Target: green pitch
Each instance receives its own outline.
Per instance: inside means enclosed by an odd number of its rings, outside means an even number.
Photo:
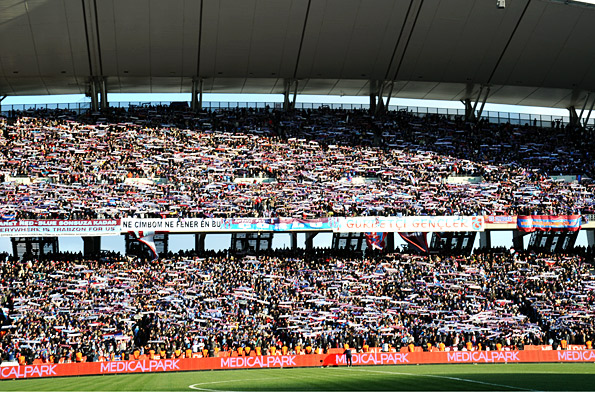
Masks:
[[[208,392],[215,391],[518,391],[595,391],[595,364],[582,363],[556,364],[452,365],[345,367],[237,370],[113,375],[0,381],[0,391],[188,391]]]

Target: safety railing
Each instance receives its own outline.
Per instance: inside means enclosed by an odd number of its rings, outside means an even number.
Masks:
[[[542,127],[565,126],[569,121],[569,117],[565,116],[503,112],[495,111],[484,111],[482,117],[492,123],[509,123],[515,125],[523,125],[527,124]],[[33,111],[47,109],[66,109],[78,113],[90,111],[90,102],[76,102],[71,103],[25,104],[0,105],[0,109],[2,116],[10,116],[11,111]],[[204,101],[202,105],[204,110],[243,108],[282,108],[282,102],[253,102],[231,101]],[[443,115],[452,118],[459,116],[464,116],[464,109],[389,105],[389,111],[405,111],[422,117],[433,114]],[[298,109],[317,109],[321,107],[332,109],[357,110],[369,110],[369,104],[329,103],[303,103],[299,102],[294,106]],[[170,101],[117,101],[109,103],[111,107],[120,107],[127,108],[131,106],[144,106],[171,105]],[[588,121],[588,127],[595,127],[595,117]]]

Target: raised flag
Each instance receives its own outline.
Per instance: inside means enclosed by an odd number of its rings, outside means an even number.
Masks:
[[[149,248],[152,253],[153,260],[157,259],[159,256],[156,250],[156,246],[154,241],[155,231],[129,231],[129,234],[137,239],[141,243],[145,245]]]
[[[386,232],[365,232],[365,237],[368,248],[381,250],[385,248],[386,244]]]
[[[427,253],[429,252],[429,249],[427,241],[427,232],[399,232],[399,234],[403,240],[405,240],[409,245],[414,247],[418,252]]]

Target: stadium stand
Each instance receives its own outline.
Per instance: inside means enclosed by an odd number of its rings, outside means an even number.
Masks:
[[[423,350],[466,350],[469,342],[473,350],[520,349],[534,345],[584,344],[593,340],[593,282],[592,265],[579,255],[553,256],[526,252],[494,251],[468,256],[418,256],[400,253],[363,258],[359,254],[326,250],[304,251],[286,250],[258,256],[233,257],[223,253],[194,256],[171,255],[152,262],[112,255],[99,260],[86,260],[78,256],[61,255],[47,261],[7,261],[1,266],[4,318],[10,321],[1,340],[1,359],[11,361],[24,354],[28,362],[76,362],[77,352],[85,361],[118,360],[163,355],[175,357],[257,354],[330,352],[347,344],[358,351],[377,349],[400,349],[411,344]]]
[[[593,212],[593,165],[589,158],[592,143],[584,141],[586,131],[470,123],[438,116],[418,117],[399,111],[372,118],[367,112],[320,109],[286,113],[267,108],[208,111],[195,116],[169,107],[134,107],[80,115],[58,110],[15,113],[3,122],[0,156],[4,180],[0,188],[2,218],[63,218],[74,219],[136,217],[303,217],[390,215],[584,214]],[[346,343],[358,350],[399,350],[410,345],[424,350],[517,349],[535,345],[582,344],[593,340],[591,249],[563,256],[501,250],[478,251],[470,256],[392,254],[363,257],[355,252],[290,250],[243,257],[226,253],[179,256],[169,254],[153,262],[111,254],[97,260],[67,254],[20,262],[5,255],[1,270],[3,301],[1,352],[3,361],[23,359],[25,363],[111,360],[135,358],[322,352],[341,349]],[[566,183],[551,175],[580,175],[580,182]],[[451,177],[477,178],[478,184],[452,183]]]
[[[439,116],[419,118],[403,112],[393,112],[380,117],[372,117],[363,111],[311,110],[289,114],[268,109],[254,110],[245,109],[205,112],[196,117],[164,106],[111,110],[105,114],[76,116],[71,113],[52,110],[49,118],[40,118],[46,111],[26,115],[17,113],[6,124],[0,144],[0,162],[5,182],[0,187],[0,217],[20,219],[79,219],[135,217],[291,217],[314,218],[332,216],[382,215],[493,215],[540,214],[553,215],[593,213],[593,162],[589,157],[594,147],[588,131],[535,128],[530,125],[515,127],[510,125],[472,124]],[[564,176],[581,182],[568,183]],[[455,180],[472,180],[470,185]]]

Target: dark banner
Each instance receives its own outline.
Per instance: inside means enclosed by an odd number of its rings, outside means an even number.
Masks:
[[[407,242],[411,246],[412,246],[420,253],[428,253],[429,249],[427,241],[427,232],[399,232],[399,234],[403,240]]]

